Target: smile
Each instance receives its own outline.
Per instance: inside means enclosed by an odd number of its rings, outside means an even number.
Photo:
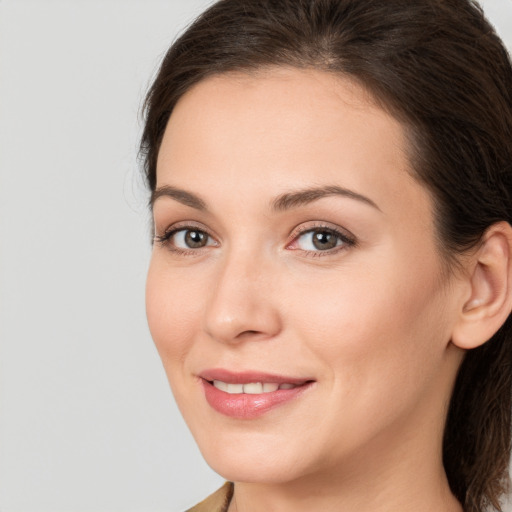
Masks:
[[[225,382],[218,380],[214,380],[212,383],[214,387],[229,394],[253,394],[271,393],[280,390],[289,390],[297,387],[297,384],[285,383],[280,384],[276,383],[259,382],[234,384]]]
[[[308,390],[315,384],[315,380],[265,374],[257,372],[246,372],[236,373],[225,370],[216,369],[203,372],[199,375],[207,404],[218,413],[233,418],[246,420],[259,418],[271,410],[283,405],[295,402]]]

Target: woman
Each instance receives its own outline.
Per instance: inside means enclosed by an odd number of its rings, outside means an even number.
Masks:
[[[218,511],[480,511],[489,506],[499,509],[499,499],[507,489],[511,431],[512,187],[512,69],[507,52],[475,3],[464,0],[220,0],[195,21],[170,49],[148,95],[142,149],[154,221],[154,245],[147,283],[148,322],[178,404],[208,464],[231,483],[193,510]]]

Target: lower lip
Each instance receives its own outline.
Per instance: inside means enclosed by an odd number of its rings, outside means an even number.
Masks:
[[[213,386],[210,382],[203,379],[202,381],[206,399],[208,403],[213,409],[222,414],[233,418],[244,419],[251,419],[259,417],[272,409],[289,402],[295,399],[311,387],[312,382],[290,389],[260,394],[230,394],[220,390]]]

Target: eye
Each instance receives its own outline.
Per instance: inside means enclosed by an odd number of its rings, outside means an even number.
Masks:
[[[205,231],[195,227],[192,226],[188,227],[181,227],[168,230],[165,234],[156,236],[155,240],[166,246],[170,249],[177,252],[200,249],[209,246],[213,246],[217,245],[213,238]]]
[[[315,229],[307,232],[298,237],[297,242],[298,247],[303,250],[310,251],[318,250],[322,251],[332,249],[336,247],[342,243],[339,236],[331,230],[321,229]]]
[[[308,229],[299,233],[289,247],[291,249],[297,249],[308,252],[324,252],[331,251],[334,249],[356,245],[354,239],[332,228],[324,227],[317,227],[312,229]]]
[[[208,244],[209,239],[209,235],[203,231],[196,229],[180,229],[182,230],[175,231],[171,238],[175,246],[179,248],[186,249],[195,249],[199,248],[204,247]]]

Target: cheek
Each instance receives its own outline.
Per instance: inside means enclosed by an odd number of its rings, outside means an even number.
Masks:
[[[408,259],[400,263],[395,256],[372,261],[358,267],[341,269],[328,279],[298,283],[295,290],[288,290],[288,296],[294,299],[288,305],[288,314],[295,319],[289,323],[296,329],[295,335],[307,344],[312,357],[322,361],[329,368],[331,381],[345,394],[353,395],[361,391],[375,392],[375,396],[394,390],[399,394],[402,387],[413,390],[421,383],[425,384],[441,362],[449,336],[449,325],[447,321],[445,296],[437,280],[437,265],[435,261]]]
[[[200,317],[203,307],[200,301],[200,296],[197,292],[197,283],[191,283],[189,279],[182,278],[179,269],[171,268],[157,256],[153,256],[148,273],[146,285],[146,311],[149,328],[157,349],[166,369],[171,365],[175,365],[184,359],[191,346],[194,332],[194,327],[200,324]],[[183,283],[189,283],[185,287]]]

